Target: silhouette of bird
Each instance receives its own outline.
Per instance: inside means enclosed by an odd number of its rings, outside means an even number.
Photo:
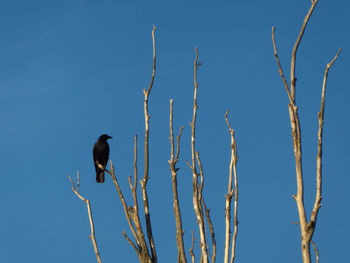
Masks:
[[[107,142],[107,140],[112,138],[111,136],[104,134],[98,138],[98,139],[93,148],[93,157],[96,173],[96,182],[99,183],[104,183],[104,170],[98,167],[98,164],[100,164],[105,168],[107,164],[109,157],[109,146]]]

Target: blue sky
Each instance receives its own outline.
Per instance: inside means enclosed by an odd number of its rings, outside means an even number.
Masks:
[[[310,3],[306,0],[266,1],[120,1],[5,1],[0,1],[0,117],[3,127],[0,132],[2,173],[0,230],[3,262],[96,262],[91,242],[88,238],[90,231],[86,207],[73,193],[67,177],[80,171],[81,194],[91,200],[98,244],[103,262],[137,262],[137,256],[121,234],[123,230],[130,234],[117,194],[109,177],[104,185],[96,184],[92,159],[92,146],[100,134],[106,133],[112,136],[110,157],[116,165],[118,178],[129,205],[131,200],[127,179],[133,173],[133,135],[139,135],[139,171],[143,173],[143,89],[148,87],[152,69],[152,26],[156,24],[157,72],[149,103],[150,121],[150,178],[148,189],[155,242],[160,262],[176,262],[177,252],[169,164],[169,100],[174,98],[174,126],[176,135],[181,125],[185,127],[182,138],[178,178],[186,252],[191,247],[191,229],[197,237],[195,254],[198,258],[198,232],[192,205],[192,175],[184,160],[190,160],[190,121],[192,117],[194,47],[198,47],[201,66],[198,73],[199,89],[198,93],[197,146],[204,167],[206,203],[211,210],[216,236],[219,262],[223,261],[224,239],[224,205],[227,188],[230,151],[230,138],[224,118],[225,110],[230,109],[230,124],[235,129],[239,156],[238,165],[239,189],[239,229],[237,243],[237,262],[301,262],[299,228],[290,222],[298,220],[296,205],[291,195],[297,193],[286,94],[273,56],[271,28],[276,25],[276,39],[284,71],[288,75],[291,51]],[[348,14],[350,4],[346,0],[320,1],[311,19],[298,52],[297,65],[297,95],[302,131],[306,208],[309,215],[314,201],[318,116],[323,76],[326,65],[335,55],[339,47],[344,47],[341,55],[329,72],[326,100],[324,135],[323,192],[324,197],[314,237],[322,262],[343,262],[347,257],[349,229],[348,188],[350,178],[348,169],[350,140],[349,107],[350,90],[346,80],[349,73],[350,22]]]

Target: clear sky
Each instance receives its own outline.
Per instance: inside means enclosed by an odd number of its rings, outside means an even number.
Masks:
[[[103,262],[137,262],[137,256],[121,234],[123,230],[130,233],[120,202],[109,175],[104,184],[96,184],[92,156],[93,143],[103,132],[112,136],[110,157],[116,165],[118,178],[129,205],[131,200],[127,179],[133,172],[133,135],[139,135],[139,170],[142,175],[144,123],[142,90],[148,87],[152,69],[152,26],[156,24],[157,72],[149,102],[150,122],[150,177],[148,188],[152,223],[159,262],[176,262],[177,252],[169,164],[169,99],[174,98],[174,126],[176,135],[181,126],[185,126],[181,142],[178,181],[183,220],[185,247],[187,253],[191,245],[191,229],[196,233],[195,255],[199,257],[197,228],[192,203],[192,174],[185,161],[190,159],[190,121],[192,117],[194,47],[198,47],[201,66],[198,73],[199,88],[198,92],[197,147],[204,167],[205,179],[204,195],[212,216],[217,240],[217,260],[222,263],[224,247],[224,205],[227,188],[230,151],[230,138],[224,116],[229,107],[231,126],[235,129],[239,156],[238,165],[239,189],[239,229],[237,241],[237,262],[301,262],[299,226],[290,223],[298,220],[297,208],[292,196],[297,191],[286,94],[273,56],[271,28],[276,25],[276,39],[285,73],[289,75],[290,53],[310,4],[310,0],[224,1],[63,1],[16,1],[2,0],[0,4],[0,119],[2,124],[0,156],[2,167],[0,233],[2,262],[97,262],[89,238],[90,228],[85,204],[73,194],[67,175],[73,176],[80,170],[81,194],[91,200],[98,244]],[[350,229],[349,194],[350,176],[348,167],[350,142],[349,108],[350,90],[348,86],[350,37],[349,0],[320,0],[307,28],[298,53],[297,64],[297,95],[302,131],[306,210],[309,216],[314,200],[318,120],[322,82],[325,67],[341,46],[343,51],[329,73],[326,100],[324,135],[323,192],[324,197],[314,237],[322,262],[344,262],[348,256]]]

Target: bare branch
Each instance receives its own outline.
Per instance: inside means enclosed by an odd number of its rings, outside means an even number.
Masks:
[[[304,263],[311,263],[310,244],[315,229],[318,212],[321,206],[322,174],[322,136],[324,117],[324,103],[325,89],[328,71],[337,58],[341,50],[341,48],[331,62],[327,64],[323,85],[321,101],[321,109],[318,115],[319,122],[318,141],[317,166],[316,185],[317,188],[315,201],[309,222],[307,222],[304,204],[303,177],[302,168],[301,134],[300,123],[298,113],[298,109],[295,105],[295,85],[296,79],[295,75],[296,61],[296,56],[298,48],[306,28],[308,22],[319,0],[311,0],[311,6],[304,20],[300,31],[294,46],[291,57],[290,80],[290,95],[288,94],[290,102],[288,106],[290,118],[294,152],[296,167],[297,189],[297,194],[292,196],[296,200],[300,222],[302,257]],[[274,39],[274,27],[272,31],[275,56],[280,70],[280,74],[284,82],[285,87],[287,88],[285,79],[278,59],[276,46]]]
[[[299,120],[297,107],[290,103],[289,106],[289,112],[291,124],[293,143],[294,152],[296,167],[297,189],[297,193],[295,198],[297,205],[300,222],[300,229],[302,238],[301,242],[303,263],[311,263],[310,250],[310,240],[313,234],[307,230],[311,228],[307,222],[304,204],[304,199],[302,163],[301,138],[300,122]],[[310,17],[318,1],[319,0],[315,0],[312,4],[305,18],[301,29],[293,49],[291,57],[291,72],[290,70],[291,99],[295,105],[295,80],[296,82],[295,71],[296,53],[301,40]]]
[[[144,234],[142,228],[139,216],[139,210],[136,189],[137,191],[137,137],[135,134],[134,140],[135,138],[134,155],[134,174],[135,172],[134,185],[131,181],[131,177],[128,178],[130,188],[132,193],[134,205],[133,207],[128,207],[121,190],[117,179],[115,173],[114,167],[112,161],[110,161],[111,172],[104,168],[104,171],[111,175],[112,179],[117,191],[123,207],[126,218],[128,222],[129,226],[136,241],[136,244],[129,242],[134,247],[136,247],[137,254],[141,262],[148,262],[150,259],[149,253]],[[103,166],[99,165],[100,168],[103,169]],[[126,235],[123,231],[123,234],[126,238]]]
[[[238,204],[238,187],[237,172],[236,168],[237,158],[237,150],[235,150],[235,155],[234,164],[233,169],[234,167],[234,179],[235,187],[234,194],[235,192],[234,207],[234,231],[232,239],[232,244],[231,259],[231,263],[233,263],[235,258],[235,254],[236,242],[238,230],[237,210]],[[236,143],[234,138],[233,137],[234,148],[236,148]]]
[[[142,192],[144,207],[145,218],[147,231],[147,234],[152,256],[152,262],[157,262],[156,248],[155,247],[154,240],[152,232],[151,220],[150,216],[149,207],[148,197],[146,188],[149,177],[149,122],[150,116],[148,112],[148,97],[153,86],[155,74],[156,66],[156,60],[155,37],[155,31],[157,27],[153,26],[152,34],[153,46],[153,68],[151,82],[147,91],[145,89],[143,90],[144,96],[144,104],[145,126],[145,161],[144,176],[142,180],[140,181]]]
[[[185,160],[190,169],[192,170],[192,167],[190,163],[186,160]]]
[[[198,191],[198,199],[200,203],[202,199],[202,195],[204,184],[204,177],[202,165],[199,157],[199,153],[197,151],[196,153],[196,157],[200,172],[200,185]]]
[[[79,179],[79,171],[77,171],[77,192],[79,193],[80,180]]]
[[[124,231],[122,233],[123,235],[131,246],[134,248],[135,252],[139,255],[140,254],[138,248],[136,246],[126,234]]]
[[[138,176],[137,163],[137,135],[135,135],[134,138],[134,146],[135,144],[134,149],[134,183],[133,188],[136,193],[137,187]]]
[[[152,36],[153,42],[153,67],[151,81],[148,90],[144,90],[144,94],[147,93],[147,98],[153,86],[155,74],[156,68],[156,51],[155,38],[155,34],[156,28],[153,24]]]
[[[195,263],[195,256],[193,251],[195,240],[194,236],[194,232],[192,229],[192,244],[189,252],[191,256],[192,262],[193,263]]]
[[[196,121],[197,107],[198,109],[197,102],[197,96],[198,84],[197,79],[198,57],[198,53],[197,48],[195,48],[195,52],[196,54],[194,64],[194,100],[193,105],[194,103],[193,112],[193,116],[192,121],[190,124],[192,129],[191,138],[192,161],[192,165],[193,175],[195,177],[197,177],[196,169],[195,154],[195,127]]]
[[[201,160],[200,162],[199,154],[200,153],[196,152],[196,157],[200,172],[201,183],[200,184],[198,192],[198,201],[203,205],[205,212],[210,231],[211,235],[213,249],[212,262],[215,262],[216,254],[216,247],[215,234],[213,226],[209,215],[210,209],[207,209],[203,196],[204,179],[204,175]],[[204,222],[204,217],[203,212],[201,206],[200,207],[200,213],[203,220]],[[204,237],[207,242],[205,234]]]
[[[317,4],[318,0],[313,0],[310,8],[304,20],[299,34],[296,41],[292,52],[291,61],[291,70],[290,74],[291,78],[291,97],[293,102],[295,103],[295,84],[296,80],[295,76],[296,60],[296,54],[300,43],[306,28],[308,22]]]
[[[105,169],[105,173],[106,172],[111,175],[112,179],[122,204],[124,210],[125,216],[129,225],[131,231],[135,239],[137,244],[139,247],[140,249],[141,244],[137,234],[136,233],[135,228],[131,221],[132,219],[128,209],[128,206],[123,195],[116,177],[115,175],[114,168],[112,161],[110,159],[110,166],[111,171],[107,171],[109,170]],[[140,253],[138,253],[138,257],[140,258]],[[138,252],[140,250],[139,248]]]
[[[133,198],[134,205],[133,210],[133,214],[132,218],[135,224],[137,235],[140,242],[139,244],[142,256],[140,257],[145,258],[149,258],[149,254],[144,234],[142,228],[139,216],[139,209],[138,205],[137,192],[136,193],[137,187],[137,179],[138,175],[137,170],[137,135],[135,135],[134,138],[134,185],[132,186],[131,180],[130,176],[129,182]]]
[[[98,250],[98,246],[96,241],[95,234],[94,224],[92,214],[90,203],[88,199],[86,199],[79,194],[79,184],[80,186],[79,179],[79,172],[77,172],[77,188],[75,188],[75,186],[74,181],[70,178],[72,177],[68,176],[72,184],[72,190],[80,199],[86,203],[87,207],[90,224],[91,229],[91,233],[89,237],[91,239],[94,249],[96,257],[98,263],[101,263],[100,255]]]
[[[215,263],[216,257],[216,245],[215,234],[212,222],[210,218],[210,209],[207,209],[204,199],[202,199],[202,203],[204,208],[207,220],[208,223],[211,236],[213,249],[212,260],[212,261],[210,262]]]
[[[177,172],[176,163],[178,162],[180,138],[183,128],[182,126],[179,134],[177,137],[177,150],[176,157],[174,157],[174,147],[173,124],[173,101],[171,98],[170,103],[170,132],[171,152],[171,156],[169,161],[172,178],[173,197],[174,203],[174,211],[176,226],[176,238],[178,250],[178,262],[185,263],[187,262],[184,249],[183,234],[182,223],[179,202],[178,198],[177,181]]]
[[[72,184],[72,188],[74,189],[73,193],[75,190],[75,184],[71,177],[70,176],[69,174],[68,177]],[[79,173],[78,171],[77,173]],[[79,196],[79,198],[80,198],[80,197]]]
[[[319,253],[317,248],[314,242],[311,240],[311,242],[313,246],[316,256],[316,263],[319,263]]]
[[[191,133],[191,140],[192,162],[192,166],[188,164],[192,168],[193,182],[193,204],[194,208],[199,229],[200,237],[201,259],[204,263],[208,263],[207,246],[205,237],[204,224],[204,219],[201,207],[200,197],[200,193],[197,180],[196,162],[195,151],[195,128],[197,109],[198,108],[197,103],[197,93],[198,89],[197,74],[197,69],[200,64],[198,62],[198,51],[195,47],[195,53],[196,53],[195,57],[194,66],[194,99],[193,116],[191,124],[190,122],[192,132]]]
[[[291,95],[289,89],[289,87],[284,75],[282,67],[279,60],[277,49],[275,41],[275,27],[272,27],[272,39],[273,43],[274,53],[275,58],[278,65],[279,71],[279,73],[282,79],[288,96],[290,103],[290,104],[294,105],[294,101],[292,100]]]
[[[225,117],[226,122],[228,126],[231,138],[231,159],[229,167],[229,176],[228,191],[226,195],[225,194],[226,200],[225,211],[226,223],[225,246],[225,258],[223,262],[228,263],[229,254],[230,238],[230,231],[231,209],[231,201],[234,193],[235,194],[234,213],[234,231],[232,239],[231,258],[230,262],[233,263],[235,258],[235,248],[238,229],[237,211],[238,201],[238,185],[236,165],[237,163],[237,148],[233,130],[230,125],[227,117],[230,110],[227,110]],[[233,173],[234,175],[234,190],[232,189],[232,185]]]
[[[180,131],[177,137],[177,149],[176,156],[174,162],[177,163],[178,161],[179,154],[180,148],[180,138],[184,127],[182,126],[180,129]]]
[[[320,111],[318,114],[319,127],[318,134],[318,148],[316,162],[317,162],[316,183],[317,187],[316,190],[316,194],[314,206],[311,215],[310,222],[313,226],[314,225],[317,219],[318,212],[321,206],[322,194],[322,140],[323,132],[324,118],[325,96],[326,86],[328,74],[329,69],[331,68],[335,61],[338,57],[341,51],[341,47],[336,54],[336,55],[331,62],[327,64],[324,76],[322,91],[321,100],[321,106]]]

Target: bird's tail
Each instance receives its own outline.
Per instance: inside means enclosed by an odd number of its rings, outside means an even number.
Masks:
[[[96,175],[96,182],[99,183],[104,183],[105,179],[104,171],[102,171]]]

